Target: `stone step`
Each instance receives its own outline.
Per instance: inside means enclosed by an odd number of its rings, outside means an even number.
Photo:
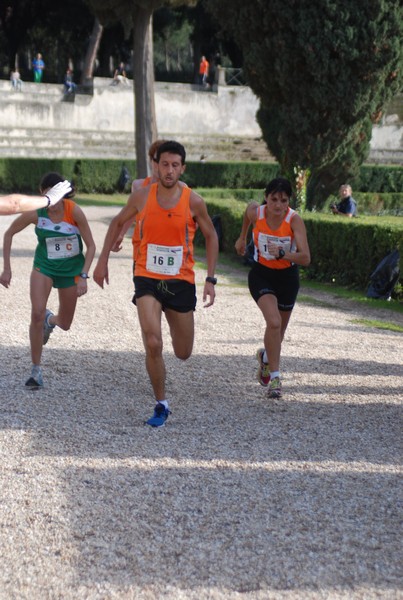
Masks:
[[[79,158],[77,157],[129,160],[135,158],[134,136],[132,132],[110,132],[70,130],[63,130],[19,128],[0,128],[0,157],[24,157],[41,158],[45,157],[60,158]],[[184,143],[189,161],[199,161],[203,155],[210,161],[231,160],[258,160],[269,161],[273,160],[262,139],[236,139],[224,136],[211,136],[207,138],[201,135],[188,135],[181,137],[180,141]],[[160,137],[170,137],[161,132]]]

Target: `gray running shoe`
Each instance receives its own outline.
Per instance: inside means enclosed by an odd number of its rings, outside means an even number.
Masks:
[[[43,387],[43,380],[41,368],[37,366],[33,366],[32,369],[30,378],[26,381],[25,386],[29,388],[34,390]]]
[[[48,309],[46,309],[45,318],[43,328],[43,345],[46,345],[49,339],[51,333],[53,332],[55,325],[50,325],[49,322],[49,318],[55,314]]]
[[[279,377],[275,377],[270,381],[269,385],[268,396],[270,398],[280,398],[282,395],[281,385],[281,381]]]

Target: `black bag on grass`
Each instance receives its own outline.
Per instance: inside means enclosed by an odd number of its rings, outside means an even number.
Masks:
[[[388,299],[390,298],[395,285],[399,278],[399,251],[396,249],[384,257],[370,276],[370,283],[367,290],[367,298],[384,299]]]
[[[117,188],[120,193],[122,193],[125,191],[126,185],[130,182],[131,178],[129,171],[126,166],[123,165],[121,169],[121,170],[117,184]]]

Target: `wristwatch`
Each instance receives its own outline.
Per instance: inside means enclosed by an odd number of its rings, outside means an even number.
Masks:
[[[212,285],[216,285],[217,281],[217,278],[208,276],[209,277],[206,277],[205,281],[214,284]]]
[[[282,259],[285,255],[286,252],[285,251],[283,248],[280,248],[278,254],[277,260]]]
[[[90,277],[87,273],[83,272],[79,274],[79,276],[84,279],[89,279]]]

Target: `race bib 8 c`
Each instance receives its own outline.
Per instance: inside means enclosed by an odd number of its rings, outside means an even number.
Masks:
[[[180,271],[183,259],[183,246],[165,246],[154,244],[147,244],[147,254],[146,269],[151,272],[166,275],[177,275]]]
[[[48,259],[58,259],[74,257],[80,253],[79,243],[78,239],[76,235],[71,236],[50,238],[46,238],[47,252]]]

